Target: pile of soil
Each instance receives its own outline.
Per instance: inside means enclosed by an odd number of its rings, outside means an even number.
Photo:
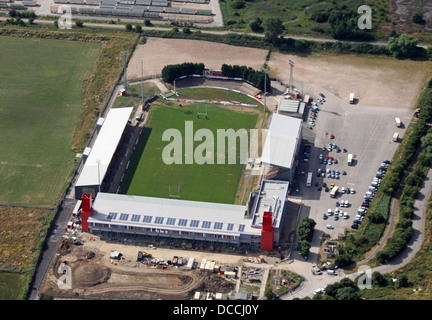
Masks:
[[[61,255],[65,255],[71,252],[73,248],[73,241],[70,239],[63,239],[59,247],[58,252]]]
[[[106,282],[109,278],[111,273],[109,269],[97,265],[83,264],[79,264],[73,268],[73,273],[74,287],[83,287],[94,286]]]
[[[211,274],[211,275],[204,277],[202,282],[199,288],[195,289],[198,291],[207,290],[210,292],[224,293],[228,293],[235,289],[235,283],[225,279],[220,275],[218,274]]]

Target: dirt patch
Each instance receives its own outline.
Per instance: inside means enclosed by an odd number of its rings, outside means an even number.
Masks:
[[[137,46],[127,68],[127,77],[130,79],[141,79],[141,65],[140,60],[143,59],[143,73],[144,77],[156,75],[160,75],[164,66],[172,64],[176,64],[185,62],[204,63],[206,68],[216,69],[220,70],[222,64],[245,65],[259,70],[263,65],[267,54],[266,50],[242,47],[204,41],[195,40],[148,38],[145,44]]]
[[[136,257],[132,258],[128,252],[124,252],[128,259],[118,260],[109,259],[109,251],[99,249],[98,245],[102,244],[103,248],[107,247],[101,243],[87,242],[84,246],[75,244],[70,240],[64,239],[59,246],[58,253],[52,264],[50,271],[44,281],[40,291],[43,295],[62,296],[88,298],[127,299],[190,299],[196,290],[202,290],[207,289],[223,293],[227,293],[233,290],[234,283],[226,280],[221,275],[208,273],[196,270],[188,271],[184,268],[180,269],[173,266],[164,267],[153,265],[146,265],[135,261]],[[59,285],[68,275],[65,270],[70,270],[71,282],[71,289]],[[133,248],[135,255],[137,247]]]
[[[311,95],[316,99],[321,90],[328,91],[348,103],[349,95],[352,91],[359,100],[359,105],[389,107],[407,109],[414,107],[419,93],[423,85],[431,75],[431,63],[426,61],[397,60],[389,57],[344,55],[317,53],[306,57],[277,53],[273,53],[269,65],[271,75],[289,84],[290,74],[289,60],[293,60],[295,64],[293,71],[293,83],[298,90]]]

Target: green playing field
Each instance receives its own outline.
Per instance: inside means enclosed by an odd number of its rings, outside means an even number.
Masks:
[[[185,164],[186,157],[185,152],[185,123],[192,120],[194,134],[200,129],[209,129],[216,140],[217,134],[217,129],[251,129],[256,127],[259,117],[258,108],[248,107],[225,107],[214,104],[184,104],[181,108],[178,102],[168,102],[164,101],[160,104],[153,104],[149,114],[148,121],[134,153],[128,170],[125,175],[120,191],[125,194],[168,198],[170,194],[179,195],[180,199],[224,203],[234,203],[239,182],[245,166],[238,161],[234,164],[228,164],[228,160],[223,164],[198,164],[195,160],[192,164]],[[182,151],[182,164],[165,164],[162,157],[162,151],[173,141],[162,141],[162,135],[168,129],[177,129],[183,136]],[[204,150],[206,156],[214,156],[214,162],[216,163],[216,146],[213,150]],[[207,140],[194,141],[194,151]],[[197,117],[197,111],[204,113],[207,112],[207,119],[203,116]],[[237,138],[237,147],[240,142]]]

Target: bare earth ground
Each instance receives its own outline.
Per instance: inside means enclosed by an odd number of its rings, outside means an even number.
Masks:
[[[172,266],[165,270],[160,267],[151,267],[135,261],[138,251],[150,253],[153,257],[167,261],[172,259],[174,255],[188,259],[193,256],[199,264],[203,258],[216,261],[222,265],[239,265],[244,263],[239,255],[230,252],[222,253],[180,248],[174,249],[167,247],[150,247],[147,242],[140,244],[136,242],[123,242],[123,239],[109,242],[84,232],[82,236],[84,245],[80,246],[74,245],[71,240],[64,240],[60,246],[41,287],[40,293],[48,295],[88,298],[92,297],[112,299],[147,299],[151,300],[160,299],[191,299],[195,291],[209,290],[211,292],[230,293],[235,289],[236,283],[232,280],[225,280],[222,275],[197,270],[187,271],[185,266],[179,268]],[[67,284],[66,280],[59,285],[59,279],[63,275],[58,271],[61,264],[71,268],[71,289],[65,289],[60,286]],[[123,253],[125,261],[112,261],[109,257],[111,250],[117,250]],[[277,258],[265,257],[269,262]],[[253,254],[245,257],[254,257]]]
[[[346,55],[339,55],[320,53],[313,54],[307,57],[296,56],[287,54],[273,53],[269,62],[271,76],[275,77],[288,84],[290,76],[290,71],[288,62],[290,59],[294,61],[293,82],[299,91],[304,90],[304,94],[311,94],[314,99],[318,98],[319,91],[323,89],[348,102],[349,94],[353,92],[361,105],[400,108],[413,108],[419,93],[424,84],[431,75],[431,62],[420,62],[408,60],[398,60],[387,57]]]
[[[222,64],[243,65],[258,69],[264,64],[267,51],[265,50],[228,45],[204,41],[195,40],[148,38],[146,44],[137,46],[137,47],[128,65],[127,74],[128,79],[140,79],[141,75],[141,65],[139,60],[143,58],[143,74],[145,78],[154,75],[160,75],[164,66],[172,64],[177,64],[186,62],[203,63],[208,68],[220,70]]]

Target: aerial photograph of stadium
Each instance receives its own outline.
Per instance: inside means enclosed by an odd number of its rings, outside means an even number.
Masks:
[[[432,155],[432,5],[429,1],[375,0],[0,0],[0,300],[165,301],[159,315],[263,317],[296,301],[395,301],[432,300]]]

